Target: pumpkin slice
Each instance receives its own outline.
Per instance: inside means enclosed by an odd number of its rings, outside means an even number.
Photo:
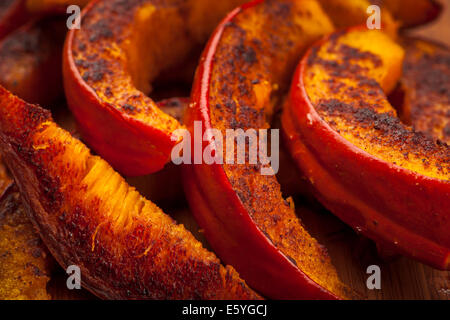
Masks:
[[[15,30],[32,18],[32,16],[26,9],[26,5],[25,0],[4,0],[0,2],[0,40],[6,36],[11,32]]]
[[[288,103],[283,115],[283,126],[290,150],[298,165],[316,190],[322,203],[345,222],[381,245],[442,269],[449,269],[450,240],[449,227],[450,186],[449,179],[450,151],[447,145],[427,138],[424,134],[414,131],[398,119],[395,109],[389,104],[385,94],[394,88],[401,74],[404,50],[382,32],[355,29],[333,34],[314,46],[303,59],[295,75]]]
[[[358,25],[365,24],[369,18],[373,13],[372,11],[368,12],[369,6],[375,4],[381,8],[380,17],[383,27],[388,34],[395,37],[398,27],[405,28],[418,26],[432,21],[438,17],[442,9],[441,5],[433,0],[341,0],[319,0],[324,10],[330,17],[335,25],[339,29]]]
[[[434,138],[450,144],[450,51],[444,46],[430,42],[425,40],[409,38],[402,41],[406,54],[403,66],[403,75],[400,82],[401,84],[400,88],[403,93],[403,103],[401,107],[400,114],[402,121],[409,124],[417,131],[423,132]]]
[[[101,0],[92,2],[83,12],[82,26],[80,30],[73,30],[69,33],[64,54],[64,81],[68,103],[76,118],[83,138],[90,146],[118,170],[128,176],[142,175],[158,171],[169,161],[172,148],[181,138],[171,133],[182,126],[177,120],[159,109],[154,101],[145,94],[151,94],[151,82],[165,70],[173,70],[175,66],[180,66],[206,41],[216,24],[226,13],[244,0],[229,0],[217,2],[213,6],[209,0],[192,0],[182,1],[174,0],[162,1],[147,0],[143,1]]]
[[[351,292],[341,283],[325,249],[308,234],[295,214],[292,201],[283,199],[275,176],[262,175],[260,165],[238,165],[214,163],[210,165],[203,163],[183,167],[185,189],[192,210],[214,251],[225,261],[233,265],[250,285],[267,297],[281,299],[325,299],[348,298]],[[192,134],[195,121],[201,121],[203,130],[214,128],[220,130],[225,138],[227,129],[268,128],[267,117],[272,114],[279,99],[288,86],[291,70],[307,46],[321,36],[333,30],[331,23],[316,1],[309,0],[299,1],[254,1],[233,11],[217,28],[204,52],[194,83],[191,106],[187,112],[185,123]],[[205,144],[215,145],[211,136]]]
[[[2,0],[0,3],[0,39],[4,38],[7,35],[17,29],[31,20],[38,19],[46,15],[65,14],[68,6],[73,5],[83,6],[89,2],[89,0]]]
[[[58,262],[65,268],[70,265],[80,266],[83,286],[102,298],[205,299],[252,299],[258,297],[239,277],[232,267],[223,268],[215,255],[207,251],[182,225],[178,225],[151,202],[145,199],[133,188],[101,158],[91,155],[89,149],[53,122],[49,113],[37,106],[26,103],[0,87],[0,149],[18,185],[29,211],[29,215],[47,246]]]
[[[36,22],[32,22],[14,32],[0,42],[0,84],[12,92],[28,102],[42,104],[50,104],[63,95],[62,78],[62,51],[66,30],[65,25],[65,21],[58,19],[47,19]]]
[[[0,159],[0,300],[21,299],[50,299],[46,287],[49,280],[52,267],[52,262],[51,257],[32,225],[27,216],[18,191]]]

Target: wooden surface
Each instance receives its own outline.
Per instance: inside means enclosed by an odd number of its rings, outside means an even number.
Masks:
[[[298,214],[309,231],[327,248],[334,263],[343,281],[370,299],[450,299],[450,272],[439,271],[404,257],[387,256],[381,259],[374,244],[369,240],[356,234],[310,197],[298,195],[294,199]],[[424,36],[445,43],[450,46],[450,0],[442,0],[447,9],[438,21],[434,23],[416,30],[410,34]],[[56,299],[96,299],[93,295],[84,290],[68,290],[65,285],[66,277],[62,269],[58,269],[48,287],[50,294]],[[187,207],[184,199],[180,199],[177,203],[160,203],[165,212],[169,212],[178,222],[182,223],[195,234],[197,238],[204,242],[203,238]],[[375,264],[381,268],[381,290],[368,290],[366,284],[367,277],[366,270],[368,266]],[[56,113],[56,118],[73,132],[75,130],[66,111],[61,109]],[[152,177],[145,177],[133,181],[143,194],[147,193],[146,187],[146,178],[151,181]],[[176,189],[180,189],[179,181],[175,180]],[[295,177],[293,173],[289,172],[288,176]],[[292,172],[295,168],[289,168]]]

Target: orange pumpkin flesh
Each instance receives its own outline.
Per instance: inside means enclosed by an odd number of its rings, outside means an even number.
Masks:
[[[294,299],[323,299],[348,298],[352,294],[340,281],[324,248],[307,233],[296,216],[292,202],[283,199],[275,176],[262,176],[258,165],[186,165],[183,169],[185,189],[191,208],[208,241],[216,253],[225,261],[233,265],[250,285],[269,298]],[[221,130],[224,135],[227,128],[268,128],[267,122],[289,81],[291,69],[308,45],[322,35],[332,31],[332,25],[316,1],[256,1],[235,10],[226,18],[216,30],[203,54],[194,84],[191,107],[187,111],[185,124],[192,132],[194,120],[202,121],[203,129],[214,128]]]
[[[81,267],[83,286],[102,298],[205,299],[251,299],[259,297],[244,284],[232,267],[224,268],[213,254],[202,248],[201,244],[182,226],[177,224],[152,203],[142,197],[132,188],[103,160],[90,154],[88,148],[54,123],[48,113],[39,107],[26,103],[0,87],[0,147],[6,163],[13,174],[29,211],[29,215],[52,254],[63,267],[74,264]]]
[[[294,78],[289,101],[283,115],[284,132],[292,154],[300,168],[316,190],[319,198],[329,209],[354,228],[382,245],[442,269],[449,269],[450,243],[448,211],[450,203],[449,166],[450,153],[447,145],[426,138],[423,134],[415,132],[399,121],[393,108],[388,102],[384,92],[390,92],[400,77],[404,51],[380,31],[353,30],[334,34],[313,47],[303,59]]]
[[[94,1],[84,10],[81,30],[72,30],[67,38],[64,59],[64,81],[68,103],[76,118],[83,138],[101,155],[119,171],[130,176],[142,175],[160,170],[169,160],[171,151],[174,145],[179,142],[180,137],[172,135],[173,131],[181,127],[177,120],[161,111],[153,100],[147,96],[151,91],[151,82],[162,72],[185,61],[197,47],[203,44],[219,19],[242,0],[227,0],[211,6],[210,1],[204,0],[178,1],[172,0],[165,3],[149,0],[124,2],[120,0]]]

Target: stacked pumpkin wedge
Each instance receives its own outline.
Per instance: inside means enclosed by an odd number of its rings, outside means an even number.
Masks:
[[[283,109],[282,126],[290,154],[322,203],[347,224],[379,244],[441,269],[450,269],[449,207],[450,200],[448,128],[450,52],[444,47],[424,41],[398,38],[398,29],[428,22],[436,17],[441,7],[433,1],[415,0],[411,6],[400,0],[383,0],[380,6],[387,17],[383,31],[351,26],[365,22],[368,0],[331,1],[291,0],[222,1],[213,7],[207,0],[93,0],[83,9],[82,28],[68,32],[63,53],[64,86],[67,102],[76,119],[83,140],[100,156],[93,155],[87,147],[53,122],[50,112],[27,102],[0,86],[0,151],[19,188],[29,216],[52,255],[64,267],[75,264],[81,267],[83,286],[101,298],[204,299],[339,299],[362,298],[341,281],[324,247],[310,235],[296,215],[291,199],[284,199],[275,175],[260,175],[261,165],[207,164],[183,165],[183,181],[189,205],[215,255],[206,249],[187,230],[134,190],[114,168],[126,176],[139,176],[160,170],[170,159],[172,148],[183,139],[176,130],[184,127],[194,133],[194,121],[201,121],[203,131],[214,127],[224,134],[229,129],[269,129],[273,114]],[[195,75],[190,102],[182,121],[170,115],[164,103],[157,103],[148,96],[159,74],[178,72],[206,44]],[[17,13],[15,6],[27,6],[22,21],[56,12],[68,4],[58,0],[37,2],[16,0],[0,20],[0,34],[13,30],[8,17]],[[398,90],[403,98],[395,110],[386,95]],[[436,70],[442,82],[436,90],[433,76],[424,76],[424,68]],[[28,83],[18,95],[30,100],[23,92],[34,92]],[[417,84],[423,78],[427,86]],[[419,99],[423,94],[433,99]],[[204,143],[214,145],[212,138]]]

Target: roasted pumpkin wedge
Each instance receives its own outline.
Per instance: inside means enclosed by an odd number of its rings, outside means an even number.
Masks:
[[[184,183],[191,209],[214,251],[226,262],[232,264],[250,285],[267,297],[280,299],[324,299],[349,298],[350,292],[340,281],[324,248],[308,234],[295,214],[292,201],[283,199],[275,176],[261,174],[261,165],[222,164],[215,162],[210,165],[203,163],[183,167]],[[204,132],[212,128],[220,130],[225,137],[227,129],[268,128],[267,117],[273,113],[277,101],[288,86],[291,70],[307,46],[321,36],[333,30],[332,23],[314,0],[282,1],[255,1],[234,10],[217,28],[204,52],[196,76],[191,101],[184,123],[195,136],[194,121],[200,121]],[[215,145],[214,138],[207,135],[207,145]]]
[[[353,29],[348,31],[335,33],[311,48],[300,64],[294,77],[289,98],[282,120],[286,138],[292,154],[303,173],[308,178],[324,205],[356,230],[374,240],[380,245],[442,269],[449,269],[450,245],[450,210],[450,189],[449,176],[450,153],[448,145],[427,138],[424,134],[415,131],[400,121],[395,110],[389,103],[385,94],[394,88],[401,75],[404,50],[381,31],[369,31],[365,29]]]
[[[399,87],[403,100],[399,106],[400,110],[399,114],[402,121],[410,125],[417,131],[423,132],[450,145],[450,52],[445,46],[420,39],[407,38],[402,41],[405,52],[405,59],[403,65],[403,75],[400,81]]]
[[[0,300],[21,299],[37,299],[41,300],[50,298],[46,288],[50,275],[53,263],[51,257],[27,216],[18,191],[0,159]]]
[[[0,84],[23,99],[29,102],[47,105],[52,103],[63,95],[62,76],[62,50],[66,32],[65,21],[58,19],[47,19],[30,23],[11,34],[0,42]]]
[[[70,265],[80,266],[84,287],[103,298],[204,299],[253,299],[258,297],[239,277],[232,267],[222,267],[215,255],[207,251],[182,225],[178,225],[151,202],[145,199],[133,188],[101,158],[91,155],[89,149],[53,122],[48,112],[37,106],[28,104],[0,87],[0,150],[17,183],[32,220],[50,251],[59,263],[65,268]]]
[[[430,22],[434,20],[438,17],[442,10],[442,5],[438,1],[434,0],[380,0],[380,3],[389,10],[395,19],[400,22],[400,26],[403,28],[409,28],[419,26]]]
[[[143,1],[101,0],[92,2],[83,12],[82,29],[69,32],[64,55],[64,83],[69,106],[76,117],[82,136],[87,143],[118,170],[128,176],[142,175],[158,171],[169,161],[172,148],[182,138],[171,133],[182,126],[177,120],[160,110],[154,101],[145,94],[151,93],[151,82],[161,73],[182,63],[207,40],[209,34],[224,15],[244,0],[229,0],[217,2],[213,6],[209,0],[173,0],[161,1],[147,0]]]

